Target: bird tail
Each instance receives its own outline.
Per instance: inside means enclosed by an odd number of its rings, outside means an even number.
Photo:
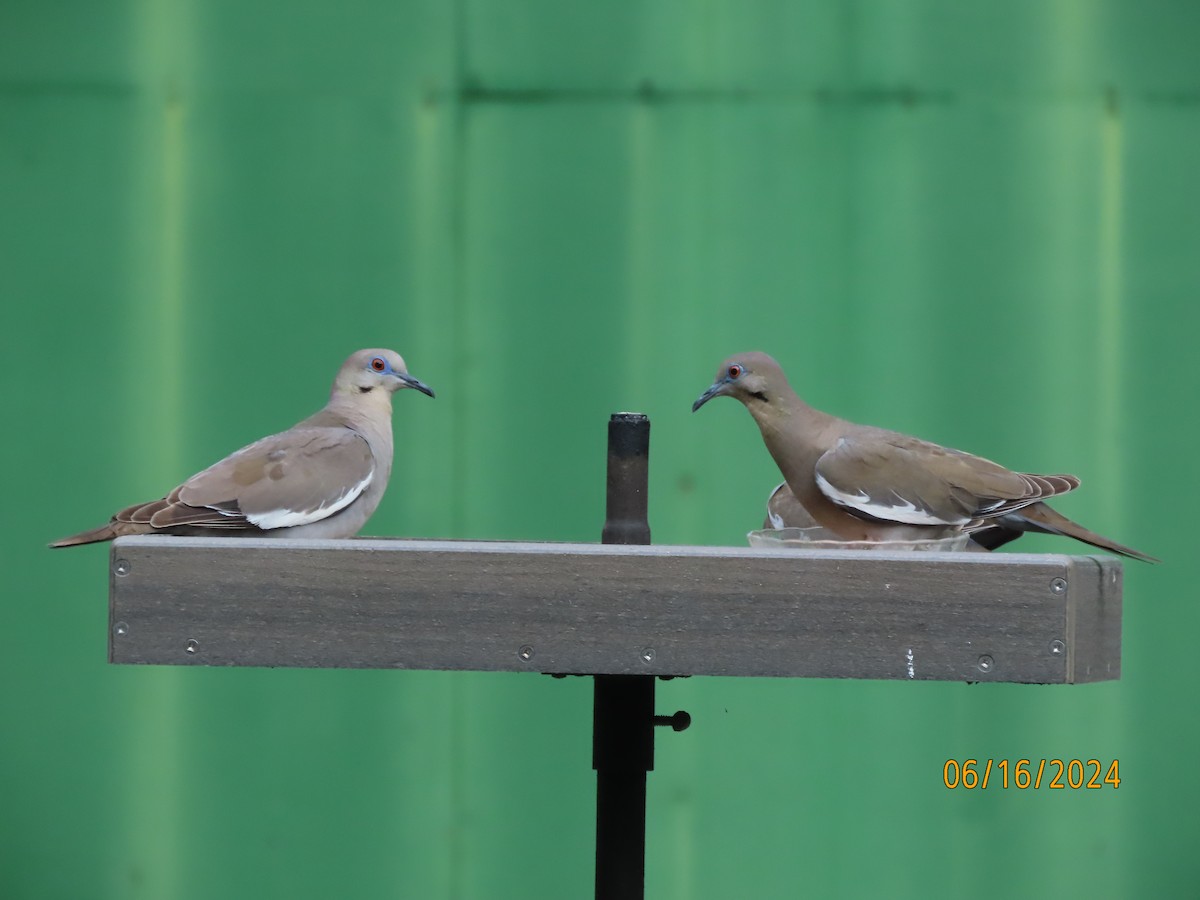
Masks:
[[[1151,563],[1159,563],[1159,559],[1132,548],[1117,543],[1084,527],[1060,514],[1044,503],[1038,502],[1025,507],[1010,515],[1019,517],[1028,526],[1028,530],[1045,532],[1073,538],[1089,545],[1127,557]]]
[[[99,527],[57,540],[49,544],[49,548],[60,548],[87,544],[112,540],[118,536],[147,533],[154,530],[147,525],[114,520]]]
[[[86,544],[110,540],[118,536],[111,522],[100,527],[57,540],[49,544],[49,548],[59,548]]]

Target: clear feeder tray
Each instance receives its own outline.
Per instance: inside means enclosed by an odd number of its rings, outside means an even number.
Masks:
[[[748,532],[747,538],[751,547],[800,550],[823,550],[836,549],[902,551],[934,551],[943,552],[967,550],[971,545],[969,535],[961,534],[941,539],[901,541],[843,541],[821,527],[788,527],[780,529],[766,529]]]

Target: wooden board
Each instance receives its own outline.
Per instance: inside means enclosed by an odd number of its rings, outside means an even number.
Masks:
[[[1121,562],[1113,557],[862,551],[797,551],[705,547],[393,540],[304,541],[237,538],[130,537],[117,540],[111,550],[110,660],[115,663],[529,671],[554,673],[779,676],[1065,683],[1114,679],[1120,675]]]

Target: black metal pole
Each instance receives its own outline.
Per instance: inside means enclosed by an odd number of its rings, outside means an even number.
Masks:
[[[594,715],[593,766],[597,773],[597,812],[595,897],[599,900],[641,900],[644,895],[646,792],[647,772],[653,769],[654,677],[645,675],[594,675]],[[630,412],[611,415],[608,431],[607,500],[602,542],[612,544],[650,544],[650,530],[647,517],[648,464],[650,422],[647,416]]]

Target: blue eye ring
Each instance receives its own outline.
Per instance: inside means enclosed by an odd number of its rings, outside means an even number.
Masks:
[[[385,372],[388,368],[386,360],[377,356],[372,359],[370,363],[370,368],[374,371],[380,373]]]
[[[729,379],[734,380],[740,377],[743,372],[743,367],[737,364],[734,364],[729,366],[727,373]]]

